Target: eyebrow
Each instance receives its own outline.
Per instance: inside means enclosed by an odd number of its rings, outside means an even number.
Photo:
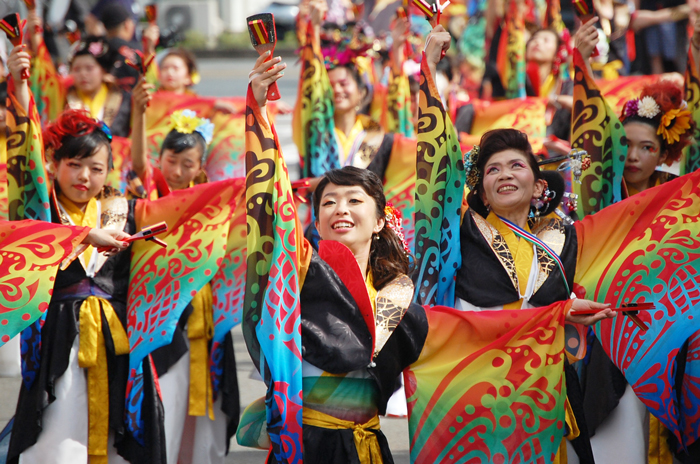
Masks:
[[[359,189],[353,189],[345,192],[345,194],[352,195],[363,194],[364,192],[363,190]],[[323,194],[323,199],[327,196],[334,196],[332,197],[339,195],[335,192],[329,192]]]
[[[504,164],[510,164],[516,162],[521,162],[526,163],[526,161],[522,159],[518,158],[516,158],[508,161]],[[496,165],[500,165],[502,163],[498,163],[494,162],[495,163],[490,163],[485,166],[488,167]]]

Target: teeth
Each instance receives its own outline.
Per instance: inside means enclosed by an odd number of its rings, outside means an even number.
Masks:
[[[345,222],[339,222],[335,224],[332,227],[334,230],[344,228],[342,229],[351,228],[353,225],[351,223]]]
[[[498,189],[499,194],[500,192],[509,191],[514,191],[518,189],[514,186],[504,186]]]

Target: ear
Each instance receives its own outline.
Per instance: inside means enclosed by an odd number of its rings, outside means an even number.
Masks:
[[[385,224],[385,218],[383,217],[377,219],[377,224],[374,228],[374,233],[379,233],[384,228]]]
[[[488,208],[490,206],[483,189],[484,188],[478,187],[479,191],[478,190],[478,195],[484,205],[484,206]]]
[[[666,150],[661,153],[657,162],[657,166],[661,166],[666,160],[668,156],[668,150]]]
[[[545,187],[545,183],[544,180],[540,179],[535,181],[534,189],[532,198],[535,199],[539,198],[543,195]]]
[[[320,238],[323,239],[323,236],[322,238],[319,225],[319,221],[317,217],[314,222],[314,227],[315,225],[316,230],[318,233]]]

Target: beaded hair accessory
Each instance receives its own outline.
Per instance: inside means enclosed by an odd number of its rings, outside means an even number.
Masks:
[[[384,210],[385,214],[386,225],[391,228],[400,240],[403,246],[406,253],[410,253],[410,249],[406,242],[404,233],[402,225],[402,216],[400,211],[394,207],[392,203],[387,203]]]
[[[657,135],[661,135],[666,142],[670,145],[679,142],[681,138],[691,127],[690,122],[691,114],[688,108],[687,102],[683,101],[681,108],[671,109],[661,115],[657,131]],[[623,121],[631,117],[637,116],[653,120],[661,113],[661,108],[653,97],[647,95],[641,98],[633,99],[626,102],[623,108],[621,119]]]
[[[214,125],[209,119],[203,118],[199,118],[195,112],[191,110],[186,109],[184,110],[176,111],[171,116],[171,129],[183,134],[190,134],[197,131],[204,139],[206,144],[209,145],[213,138]]]
[[[480,149],[479,145],[474,145],[472,149],[464,155],[463,161],[466,174],[466,185],[470,190],[474,190],[480,181],[481,173],[477,165],[479,157]]]

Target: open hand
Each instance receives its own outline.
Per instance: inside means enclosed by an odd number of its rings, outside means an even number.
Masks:
[[[611,318],[615,317],[615,312],[610,309],[610,304],[604,303],[600,303],[589,300],[576,298],[573,301],[572,307],[565,317],[567,322],[577,323],[582,325],[589,326],[603,319]],[[592,315],[583,315],[575,316],[570,313],[573,311],[578,311],[581,310],[601,310],[597,313]]]
[[[267,105],[267,94],[269,86],[284,75],[284,70],[287,65],[281,62],[281,57],[276,57],[268,62],[264,61],[270,56],[270,50],[262,55],[257,59],[253,69],[250,74],[250,83],[255,99],[261,109]]]

